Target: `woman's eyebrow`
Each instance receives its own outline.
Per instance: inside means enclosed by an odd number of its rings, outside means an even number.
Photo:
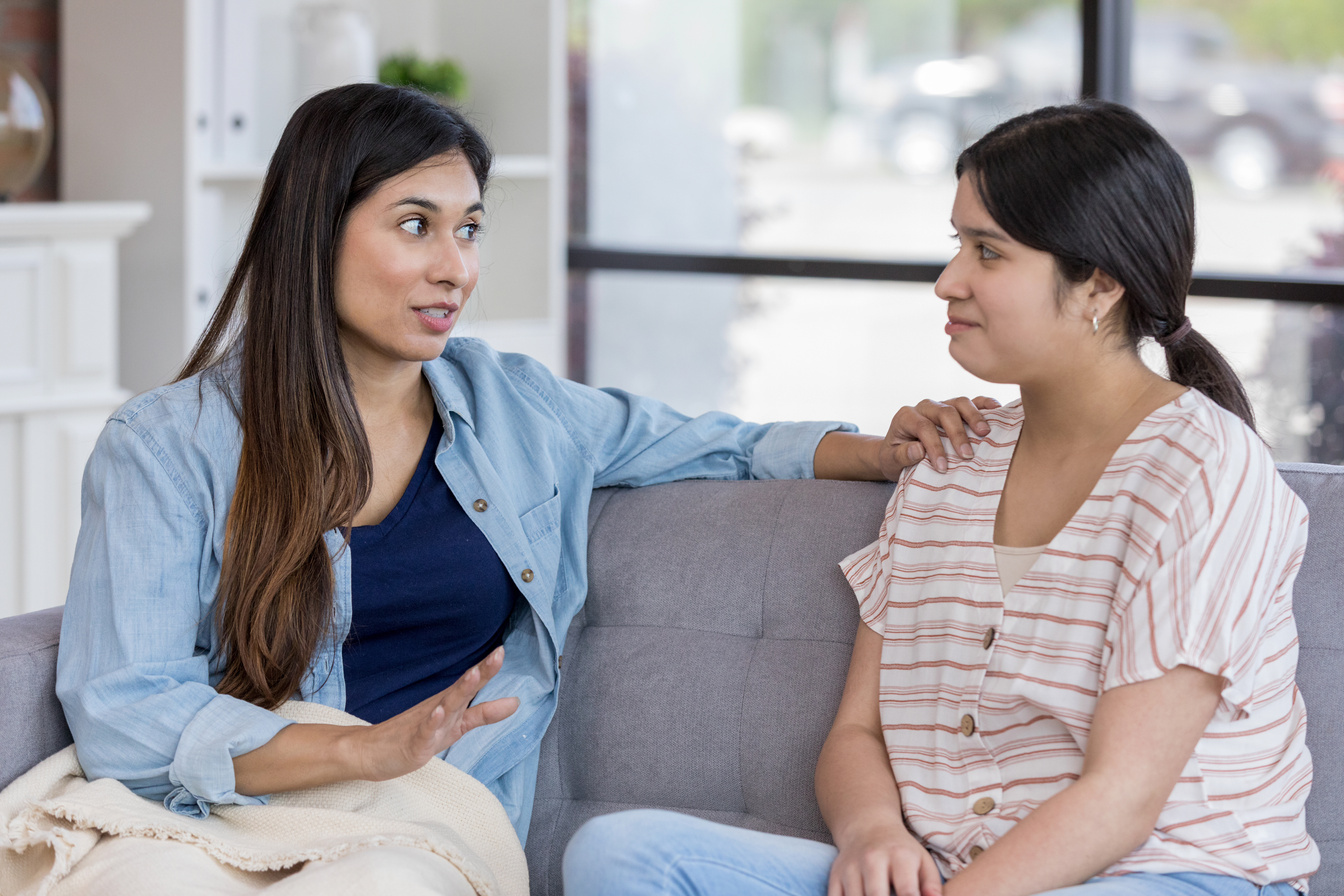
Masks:
[[[393,209],[403,206],[412,206],[422,208],[436,214],[441,211],[440,206],[432,200],[423,197],[411,196],[399,200],[388,207]]]
[[[437,214],[441,212],[440,206],[432,200],[422,197],[413,196],[401,199],[391,205],[393,209],[403,206],[410,206],[422,208],[432,213]],[[484,209],[483,203],[478,200],[464,210],[463,215],[468,215]]]
[[[989,239],[1008,242],[1008,237],[1004,234],[995,230],[970,227],[964,228],[958,227],[954,220],[951,223],[954,230],[963,235],[983,239]]]

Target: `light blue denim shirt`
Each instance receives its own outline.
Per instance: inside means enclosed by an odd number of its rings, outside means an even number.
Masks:
[[[232,758],[262,746],[288,723],[268,710],[214,691],[224,668],[214,614],[227,516],[236,480],[242,437],[223,376],[204,375],[162,387],[130,400],[110,418],[85,469],[82,518],[62,628],[56,686],[87,777],[112,777],[186,815],[205,816],[213,803],[265,803],[235,791]],[[592,488],[613,485],[638,486],[679,479],[808,478],[817,444],[826,431],[854,428],[840,423],[749,424],[720,412],[689,419],[657,401],[558,379],[530,357],[496,353],[480,340],[453,337],[441,357],[423,367],[445,430],[435,458],[436,469],[493,546],[524,596],[505,639],[505,665],[477,699],[518,696],[520,708],[507,720],[469,732],[442,756],[486,784],[500,800],[524,840],[533,802],[540,741],[554,713],[562,639],[586,596],[587,516]],[[334,633],[317,651],[301,687],[301,698],[343,709],[346,699],[340,650],[351,622],[350,555],[334,530],[326,535],[335,575]]]

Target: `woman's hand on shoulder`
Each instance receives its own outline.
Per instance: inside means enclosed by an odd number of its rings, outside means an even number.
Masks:
[[[935,469],[945,473],[947,464],[942,435],[946,436],[956,453],[963,458],[973,457],[973,449],[966,431],[971,430],[982,437],[990,431],[981,411],[1000,407],[1000,403],[991,397],[980,396],[975,398],[959,397],[943,401],[924,399],[913,407],[903,407],[894,415],[881,448],[879,464],[885,477],[894,481],[905,467],[912,465],[927,457]]]
[[[981,411],[1000,407],[999,401],[982,395],[974,399],[959,397],[943,402],[925,399],[913,407],[903,407],[894,416],[885,437],[832,431],[821,439],[814,456],[814,476],[820,479],[877,480],[895,481],[903,470],[926,458],[941,472],[948,468],[942,438],[944,434],[961,457],[971,457],[973,452],[967,433],[968,428],[983,436],[990,431]]]
[[[857,832],[841,848],[831,868],[826,896],[912,896],[938,896],[942,893],[941,876],[931,856],[904,826],[883,825]]]
[[[501,668],[505,651],[500,647],[465,673],[451,686],[438,694],[379,724],[349,729],[360,779],[366,780],[388,780],[415,771],[474,728],[500,721],[512,714],[518,707],[518,698],[510,697],[490,701],[472,706],[471,702],[480,690]]]

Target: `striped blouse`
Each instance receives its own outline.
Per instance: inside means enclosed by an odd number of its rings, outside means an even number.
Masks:
[[[945,875],[953,874],[1080,774],[1097,697],[1110,688],[1157,678],[1181,663],[1225,678],[1221,703],[1145,843],[1105,872],[1199,872],[1239,876],[1260,884],[1288,880],[1302,891],[1320,856],[1305,829],[1303,809],[1313,773],[1305,741],[1304,705],[1293,680],[1298,650],[1290,596],[1307,538],[1306,508],[1278,475],[1267,449],[1242,422],[1193,389],[1146,417],[1117,451],[1086,501],[1006,596],[1000,590],[992,541],[996,510],[1023,418],[1020,401],[985,415],[992,428],[969,461],[949,457],[949,471],[941,475],[925,462],[907,471],[890,501],[877,541],[840,564],[859,600],[862,620],[884,638],[879,701],[884,736],[909,827],[931,851]]]

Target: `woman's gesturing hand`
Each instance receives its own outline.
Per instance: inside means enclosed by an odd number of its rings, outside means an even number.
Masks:
[[[939,896],[942,892],[941,877],[931,856],[905,828],[880,827],[863,833],[842,847],[831,868],[826,896],[911,896]]]
[[[518,707],[518,698],[510,697],[490,701],[472,706],[471,702],[479,691],[500,670],[505,650],[500,646],[482,661],[470,669],[446,690],[377,725],[348,729],[360,778],[366,780],[387,780],[415,771],[474,728],[500,721],[513,713]]]
[[[1000,403],[992,397],[980,396],[975,398],[957,397],[944,402],[925,399],[913,407],[902,407],[893,418],[879,454],[879,463],[885,478],[894,480],[903,469],[927,457],[935,469],[945,473],[947,465],[942,436],[946,436],[955,452],[963,458],[972,457],[973,450],[966,433],[969,429],[982,436],[990,431],[981,411],[1000,407]]]
[[[447,689],[378,725],[364,726],[297,724],[287,726],[264,745],[234,758],[235,789],[241,794],[258,795],[301,789],[350,780],[387,780],[415,771],[472,729],[504,719],[515,711],[519,701],[511,697],[470,705],[480,690],[500,670],[504,656],[502,646],[469,670]]]

